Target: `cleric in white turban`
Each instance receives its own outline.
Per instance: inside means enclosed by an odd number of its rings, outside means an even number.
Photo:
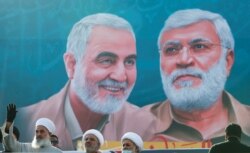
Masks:
[[[5,127],[9,129],[9,134],[6,134],[5,132],[5,136],[3,140],[4,147],[8,150],[12,152],[54,152],[52,153],[61,152],[59,153],[63,152],[59,149],[53,146],[52,145],[50,141],[50,135],[54,133],[56,129],[54,124],[50,119],[46,118],[41,118],[37,120],[35,130],[35,135],[33,140],[32,143],[22,143],[13,138],[13,123],[7,121],[7,125],[11,125]]]
[[[100,148],[104,143],[104,138],[102,134],[97,130],[93,129],[89,129],[91,130],[88,130],[84,133],[82,137],[83,147],[85,148],[86,152],[87,153],[100,153],[101,151],[99,150]]]
[[[143,141],[141,137],[137,134],[133,132],[128,132],[124,134],[121,139],[122,147],[122,152],[125,153],[138,153],[143,150]]]
[[[55,134],[56,129],[55,125],[50,119],[46,118],[41,118],[37,120],[36,123],[36,127],[39,126],[44,126],[51,134]]]

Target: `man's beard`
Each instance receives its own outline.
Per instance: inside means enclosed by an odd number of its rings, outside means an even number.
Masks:
[[[219,61],[206,72],[196,68],[190,68],[177,70],[170,74],[165,74],[161,68],[161,74],[164,91],[170,102],[173,107],[184,111],[191,112],[197,110],[201,110],[206,109],[210,107],[214,104],[221,94],[224,88],[227,77],[226,66],[226,62],[225,55],[223,54]],[[193,81],[182,81],[177,84],[181,86],[181,89],[176,89],[173,85],[174,80],[179,76],[187,74],[199,77],[202,79],[201,85],[198,87],[192,87]]]
[[[96,145],[94,145],[88,146],[84,145],[84,150],[87,152],[94,152],[98,151],[100,147]]]
[[[122,150],[122,153],[132,153],[132,151],[130,150]]]
[[[49,138],[42,139],[38,139],[37,141],[36,137],[36,135],[33,139],[31,146],[32,144],[32,148],[38,149],[39,148],[48,147],[46,146],[51,146],[51,142]]]
[[[94,82],[86,79],[86,73],[84,73],[84,68],[83,68],[77,64],[75,73],[76,73],[75,77],[72,81],[72,85],[77,95],[86,106],[92,111],[97,113],[108,114],[118,111],[119,111],[128,98],[133,88],[134,84],[129,88],[128,87],[128,83],[126,82],[119,82],[111,79],[107,79],[100,81],[97,83]],[[124,89],[124,93],[123,97],[118,97],[114,95],[108,95],[104,97],[98,97],[99,95],[99,89],[98,89],[100,85],[103,86],[109,86],[113,87],[122,88]]]

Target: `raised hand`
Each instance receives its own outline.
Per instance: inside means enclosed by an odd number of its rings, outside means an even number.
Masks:
[[[16,109],[16,105],[14,104],[9,104],[7,107],[7,122],[13,122],[16,116],[17,110]]]

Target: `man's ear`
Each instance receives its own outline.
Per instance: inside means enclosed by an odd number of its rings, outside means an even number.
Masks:
[[[98,142],[98,149],[99,147],[98,151],[101,147],[101,146],[100,142]]]
[[[229,76],[231,70],[234,63],[234,51],[230,49],[229,49],[226,56],[226,61],[227,63],[226,64],[227,76]]]
[[[136,147],[136,152],[139,153],[140,151],[139,147],[137,145]]]
[[[67,53],[64,53],[64,61],[65,67],[68,77],[70,80],[73,79],[75,70],[76,62],[76,60],[73,54],[69,52],[65,52]]]

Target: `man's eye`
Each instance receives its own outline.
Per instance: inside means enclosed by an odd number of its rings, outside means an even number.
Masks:
[[[113,62],[113,60],[108,59],[106,60],[101,61],[101,63],[106,64],[112,64]]]
[[[104,59],[100,59],[99,58],[98,63],[105,65],[109,65],[114,63],[116,61],[114,59],[108,58],[102,58]]]
[[[204,50],[209,49],[209,45],[201,43],[197,43],[199,44],[194,44],[190,47],[195,51],[200,51]]]
[[[123,144],[123,147],[129,147],[131,145],[127,144]]]
[[[179,48],[177,47],[166,47],[164,51],[165,54],[168,55],[173,55],[178,54]]]
[[[124,64],[127,66],[134,66],[136,62],[136,60],[134,59],[130,59],[126,60]]]

